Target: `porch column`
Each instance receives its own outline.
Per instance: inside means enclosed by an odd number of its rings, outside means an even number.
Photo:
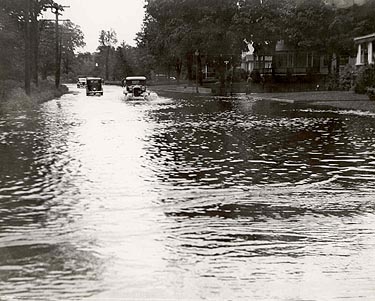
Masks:
[[[369,41],[367,45],[368,49],[368,62],[369,64],[373,64],[374,63],[373,60],[373,42],[371,41],[370,43]]]
[[[362,64],[361,61],[361,50],[362,52],[361,48],[361,44],[359,42],[358,46],[358,50],[356,60],[356,65],[360,65]]]

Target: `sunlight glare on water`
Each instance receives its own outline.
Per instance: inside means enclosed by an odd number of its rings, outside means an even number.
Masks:
[[[374,116],[341,111],[312,110],[287,104],[279,104],[242,98],[220,99],[208,96],[189,97],[159,96],[150,101],[123,101],[119,87],[105,86],[104,97],[86,97],[84,91],[70,86],[74,93],[48,102],[33,110],[9,113],[0,117],[0,295],[6,300],[11,298],[43,300],[167,299],[260,300],[372,300],[375,293],[375,256],[373,251],[375,242],[374,194],[375,188]]]

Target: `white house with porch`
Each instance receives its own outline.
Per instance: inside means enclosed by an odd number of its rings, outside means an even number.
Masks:
[[[246,72],[250,73],[254,70],[258,70],[261,74],[271,74],[272,72],[272,63],[273,59],[272,55],[268,55],[264,54],[260,55],[256,55],[255,50],[253,46],[253,42],[249,42],[245,40],[244,41],[247,45],[247,51],[243,51],[241,57],[241,69],[245,70]]]
[[[373,33],[368,35],[354,38],[354,41],[357,46],[358,51],[357,49],[356,65],[359,66],[363,65],[374,64],[375,60],[374,45],[375,37],[375,33]]]

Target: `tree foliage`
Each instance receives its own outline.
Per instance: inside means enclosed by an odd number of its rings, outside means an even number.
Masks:
[[[193,78],[191,70],[194,59],[198,65],[202,57],[209,57],[218,61],[220,56],[235,56],[239,55],[240,51],[241,38],[235,34],[236,29],[232,20],[238,9],[237,1],[231,0],[177,0],[173,1],[165,0],[154,0],[146,2],[146,14],[144,19],[143,30],[138,36],[137,43],[138,47],[144,47],[152,54],[159,65],[159,69],[164,68],[168,70],[173,66],[178,76],[180,74],[182,61],[184,61],[188,72],[189,79]]]
[[[61,34],[59,45],[59,51],[61,51],[62,72],[64,77],[67,77],[69,73],[74,73],[76,61],[76,51],[81,47],[85,46],[84,36],[79,26],[69,21],[59,24],[59,30]],[[55,70],[56,49],[55,48],[56,43],[55,36],[55,22],[48,21],[44,21],[40,31],[40,45],[39,49],[40,57],[39,65],[41,72],[42,78],[45,79],[50,75],[54,74]]]
[[[277,41],[285,38],[287,34],[287,29],[291,27],[291,22],[293,19],[293,12],[295,8],[295,2],[292,0],[239,0],[239,8],[235,17],[235,21],[238,35],[249,41],[253,42],[253,45],[256,51],[260,52],[265,51],[273,51]]]
[[[1,71],[0,78],[13,78],[19,81],[24,76],[26,93],[30,93],[30,84],[31,78],[37,86],[40,70],[42,74],[42,77],[46,77],[55,66],[56,52],[55,54],[56,36],[54,23],[44,21],[41,17],[44,11],[53,7],[63,9],[54,0],[0,0],[0,58],[0,69]],[[59,30],[64,34],[59,42],[61,51],[63,58],[73,58],[75,49],[83,45],[83,34],[77,26],[70,22],[60,25]]]
[[[277,41],[283,40],[291,47],[295,49],[313,51],[333,56],[353,54],[353,37],[375,32],[375,1],[369,1],[364,5],[341,9],[329,5],[323,0],[183,0],[148,0],[145,5],[146,11],[142,30],[137,37],[137,46],[147,50],[157,64],[154,68],[167,70],[173,67],[179,75],[181,62],[184,61],[189,80],[192,76],[190,69],[195,60],[194,53],[199,50],[199,57],[210,57],[212,61],[220,62],[228,59],[225,55],[237,56],[242,49],[244,39],[252,42],[256,52],[273,54]]]
[[[22,78],[23,68],[23,53],[24,49],[22,41],[23,37],[16,20],[12,18],[2,10],[0,10],[0,45],[1,43],[0,52],[0,80],[11,79],[15,80]]]
[[[108,80],[109,78],[110,68],[111,68],[110,64],[113,65],[113,59],[115,48],[116,43],[117,45],[117,36],[116,32],[112,29],[106,31],[105,30],[101,30],[98,41],[99,43],[98,49],[99,51],[99,56],[101,61],[101,65],[105,65],[105,79]]]
[[[146,0],[143,26],[136,38],[137,47],[132,47],[124,42],[117,47],[117,36],[115,30],[102,30],[99,34],[97,53],[76,55],[76,50],[84,44],[83,35],[79,27],[71,22],[61,24],[60,29],[63,33],[61,41],[62,69],[64,74],[85,75],[97,73],[105,78],[118,80],[127,75],[148,74],[151,70],[176,75],[178,79],[184,75],[190,80],[194,80],[196,73],[201,80],[200,70],[203,64],[213,67],[223,83],[226,68],[225,61],[231,62],[227,66],[231,71],[239,62],[240,54],[244,47],[244,40],[251,41],[257,54],[272,54],[278,41],[283,40],[295,49],[319,52],[330,56],[355,55],[354,37],[375,32],[375,1],[369,1],[364,5],[340,9],[326,4],[325,0]],[[53,0],[0,0],[0,80],[8,78],[22,79],[26,71],[25,63],[29,60],[33,80],[37,83],[38,73],[45,77],[53,74],[55,62],[55,42],[54,23],[41,20],[40,16],[45,9],[58,4]],[[25,47],[30,47],[29,56],[26,55]]]

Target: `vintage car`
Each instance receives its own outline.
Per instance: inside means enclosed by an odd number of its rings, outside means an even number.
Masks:
[[[86,86],[86,78],[85,78],[79,77],[81,78],[78,78],[77,84],[77,88],[85,88]]]
[[[87,96],[92,95],[103,95],[103,91],[102,84],[103,81],[102,78],[96,77],[87,77],[86,80],[86,94]]]
[[[146,97],[150,95],[150,93],[146,88],[146,77],[142,76],[130,76],[125,78],[125,80],[123,80],[124,91],[123,92],[126,98],[129,99],[143,99],[148,98]]]

